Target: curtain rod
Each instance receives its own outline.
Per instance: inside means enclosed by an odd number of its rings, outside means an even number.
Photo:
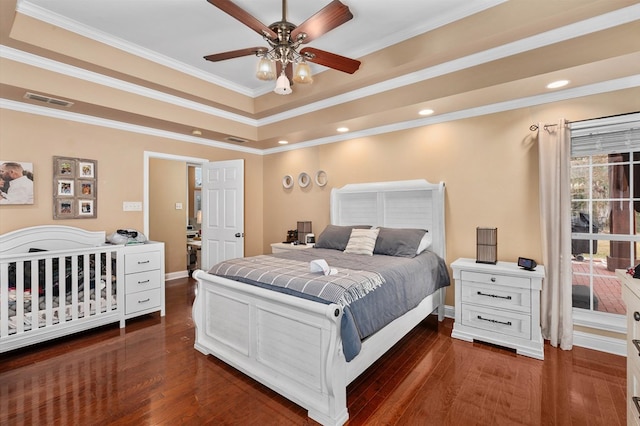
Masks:
[[[534,124],[533,124],[529,127],[530,131],[535,131],[539,129],[538,125]],[[557,124],[545,124],[544,126],[544,130],[547,130],[548,127],[551,127],[559,125]]]

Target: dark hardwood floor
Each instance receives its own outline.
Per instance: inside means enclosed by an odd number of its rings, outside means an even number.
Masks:
[[[167,282],[167,315],[161,319],[157,314],[131,320],[123,330],[114,325],[49,343],[0,355],[0,425],[93,425],[112,424],[143,425],[147,424],[292,425],[314,424],[304,410],[214,358],[195,351],[191,306],[194,296],[194,282],[188,278]],[[430,316],[348,388],[349,425],[608,425],[626,425],[626,358],[576,347],[571,351],[562,351],[545,345],[545,362],[514,354],[510,351],[477,343],[469,343],[450,338],[452,320],[439,324]]]

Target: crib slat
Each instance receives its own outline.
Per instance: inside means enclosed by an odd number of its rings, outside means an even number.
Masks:
[[[19,334],[24,332],[24,321],[25,317],[24,300],[25,297],[24,292],[24,261],[16,261],[16,313],[15,317],[16,327],[16,333]]]
[[[9,263],[2,262],[0,265],[0,338],[9,335]]]
[[[53,264],[51,258],[47,258],[44,260],[45,264],[45,309],[44,313],[45,317],[45,327],[53,325],[53,281],[52,277],[53,273]]]
[[[91,310],[90,311],[91,291],[90,285],[91,277],[91,272],[90,261],[91,255],[88,254],[83,256],[83,265],[84,277],[83,291],[84,311],[83,318],[90,316]]]
[[[78,320],[78,259],[77,255],[71,256],[71,261],[72,297],[71,304],[72,312],[72,316],[71,320]]]
[[[59,323],[65,323],[67,318],[66,311],[66,305],[67,307],[66,298],[67,291],[66,282],[66,276],[65,272],[67,267],[67,259],[63,256],[57,257],[58,261],[58,295],[59,293],[58,302],[58,313]]]

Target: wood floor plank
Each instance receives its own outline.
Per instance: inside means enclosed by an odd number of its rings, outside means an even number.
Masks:
[[[0,355],[0,425],[54,424],[129,425],[313,425],[305,410],[213,357],[205,356],[194,349],[194,325],[190,314],[195,290],[193,279],[167,281],[167,316],[162,318],[155,314],[129,320],[124,331],[113,325]],[[470,343],[451,338],[452,319],[439,323],[431,316],[419,325],[348,387],[349,425],[626,425],[626,358],[576,347],[571,351],[564,351],[545,345],[545,361],[516,355],[513,351],[479,343]]]

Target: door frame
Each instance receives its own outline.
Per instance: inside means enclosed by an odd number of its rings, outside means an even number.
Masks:
[[[197,165],[210,162],[208,159],[171,154],[149,151],[144,151],[143,166],[143,234],[148,237],[149,235],[149,185],[149,166],[151,158],[158,158],[179,161]],[[185,178],[185,184],[188,184]]]

